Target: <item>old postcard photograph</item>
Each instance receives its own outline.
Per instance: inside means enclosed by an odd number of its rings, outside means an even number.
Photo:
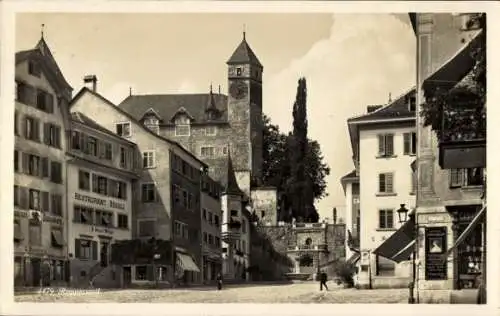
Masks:
[[[319,304],[342,304],[343,309],[361,304],[371,313],[369,304],[392,304],[391,310],[462,304],[461,310],[491,312],[498,299],[498,253],[486,241],[499,231],[487,211],[486,90],[491,81],[486,62],[492,19],[489,6],[428,9],[383,9],[343,12],[325,2],[323,11],[303,1],[303,11],[291,3],[288,10],[266,9],[266,3],[218,3],[177,7],[175,2],[143,5],[129,1],[111,6],[72,5],[62,2],[48,6],[8,3],[3,6],[2,43],[2,127],[9,140],[2,139],[2,223],[2,258],[2,282],[8,280],[10,310],[21,313],[25,304],[36,312],[38,303],[88,303],[90,314],[93,303],[151,303],[209,304],[310,304],[306,311]],[[249,312],[235,306],[234,313]]]

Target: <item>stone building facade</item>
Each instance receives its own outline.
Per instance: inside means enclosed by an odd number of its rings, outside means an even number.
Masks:
[[[79,112],[71,112],[71,129],[68,144],[67,198],[69,223],[68,230],[68,248],[70,264],[71,284],[85,286],[92,282],[97,287],[104,287],[119,285],[115,266],[111,265],[111,248],[118,241],[132,239],[132,208],[134,204],[134,188],[137,184],[139,165],[140,161],[137,146],[133,143],[100,126],[96,122]]]
[[[201,230],[200,201],[201,171],[208,167],[178,143],[161,136],[94,91],[85,87],[72,100],[71,111],[80,112],[89,117],[103,127],[136,144],[140,154],[141,165],[136,193],[139,198],[133,208],[132,236],[136,239],[147,240],[151,239],[170,242],[171,248],[170,260],[163,258],[152,258],[143,263],[138,264],[131,262],[122,266],[122,280],[125,285],[147,283],[151,281],[173,283],[201,283],[201,272],[200,267],[202,259],[201,248]],[[170,249],[156,249],[158,253],[170,253]],[[161,276],[161,280],[152,279],[153,275]],[[155,264],[156,260],[161,261],[161,265]],[[170,243],[159,243],[167,247]]]
[[[65,200],[66,176],[66,163],[65,154],[67,147],[65,136],[69,128],[68,102],[71,98],[72,89],[63,76],[43,36],[33,49],[16,53],[15,60],[15,71],[16,91],[14,125],[15,144],[14,157],[14,284],[21,286],[39,286],[43,284],[64,284],[69,281],[68,264],[68,242],[67,238],[68,216]]]

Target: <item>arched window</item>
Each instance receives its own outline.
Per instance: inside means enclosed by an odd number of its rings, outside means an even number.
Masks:
[[[305,241],[305,244],[306,248],[310,248],[312,244],[312,240],[311,238],[307,238]]]

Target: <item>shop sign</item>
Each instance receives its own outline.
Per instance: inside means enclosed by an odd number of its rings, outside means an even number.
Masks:
[[[78,193],[75,193],[75,200],[86,202],[91,204],[95,204],[104,207],[108,207],[123,210],[125,209],[125,205],[121,203],[115,202],[115,201],[97,198]]]
[[[447,261],[444,255],[447,250],[447,227],[427,227],[425,230],[425,276],[426,280],[447,280]]]

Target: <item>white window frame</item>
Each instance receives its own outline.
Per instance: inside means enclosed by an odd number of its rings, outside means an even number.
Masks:
[[[141,203],[152,203],[156,201],[158,197],[157,196],[156,184],[153,182],[143,182],[142,184],[141,182],[140,188],[141,200],[140,198]],[[154,199],[151,201],[144,201],[144,197],[143,196],[144,192],[143,191],[143,186],[146,185],[153,185],[153,187]]]
[[[381,195],[388,194],[395,194],[395,189],[394,182],[395,177],[394,172],[382,172],[378,174],[377,179],[378,194],[383,194]],[[387,175],[392,175],[391,186],[392,187],[390,191],[387,190]],[[381,175],[384,175],[384,191],[381,191],[380,188],[380,179]]]
[[[200,157],[207,158],[214,158],[216,156],[215,153],[215,147],[213,146],[201,146],[200,149]],[[211,154],[209,155],[207,155],[203,153],[204,149],[210,149],[211,147]]]
[[[183,115],[181,116],[179,116],[175,121],[175,136],[190,136],[191,134],[191,129],[190,120],[187,116]],[[178,126],[179,128],[182,127],[187,128],[187,133],[179,133]]]
[[[407,132],[403,133],[403,153],[404,155],[415,156],[417,151],[418,140],[417,139],[417,133],[414,131],[410,132]],[[409,147],[407,152],[405,148],[406,139],[408,136],[408,145]],[[413,146],[415,150],[414,152],[413,150]]]
[[[217,126],[206,126],[205,128],[205,132],[206,136],[216,136],[217,134]]]
[[[378,212],[378,229],[385,230],[385,229],[390,230],[394,229],[395,228],[394,221],[394,217],[395,213],[393,209],[379,209]],[[380,216],[383,211],[385,215],[384,216],[385,227],[381,227]],[[392,214],[392,222],[390,222],[387,220],[388,216],[387,217],[388,212]],[[390,228],[389,226],[388,224],[390,224]]]
[[[132,135],[132,126],[130,121],[126,121],[122,122],[119,122],[115,123],[115,128],[116,134],[122,137],[131,137]],[[118,132],[117,127],[120,125],[127,125],[129,126],[128,131],[128,135],[124,135],[122,132],[122,135],[118,134]],[[123,129],[122,127],[122,131],[123,133]]]
[[[174,223],[174,236],[180,238],[184,239],[188,239],[189,237],[188,224],[185,223],[177,220]],[[177,230],[177,225],[179,228],[179,233]]]
[[[377,146],[378,144],[377,151],[377,156],[379,157],[383,157],[387,158],[396,156],[395,155],[395,150],[394,141],[395,137],[394,133],[382,133],[377,135]],[[387,139],[390,138],[392,143],[392,152],[389,152],[388,147],[389,149]],[[380,151],[381,147],[383,147],[383,151]],[[383,144],[381,144],[381,140],[383,140]]]
[[[156,154],[155,150],[146,150],[142,152],[142,165],[143,169],[149,169],[156,168]],[[144,166],[144,160],[146,157],[146,155],[150,156],[148,155],[151,154],[151,157],[147,157],[147,166]],[[150,159],[152,159],[152,163],[150,165]]]

